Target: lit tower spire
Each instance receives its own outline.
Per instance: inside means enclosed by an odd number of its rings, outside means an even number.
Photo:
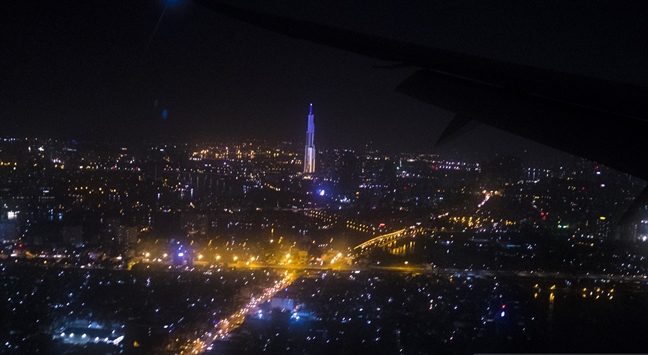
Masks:
[[[315,156],[314,133],[315,129],[314,122],[314,116],[312,112],[312,104],[311,102],[308,118],[308,124],[306,134],[305,156],[304,159],[304,173],[311,174],[315,172]]]

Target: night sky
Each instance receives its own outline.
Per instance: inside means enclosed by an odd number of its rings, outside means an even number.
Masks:
[[[313,103],[316,122],[316,145],[330,147],[357,147],[372,139],[375,146],[402,149],[430,149],[452,114],[392,91],[416,68],[376,69],[371,66],[390,64],[309,42],[291,39],[211,12],[187,0],[115,1],[62,0],[58,1],[6,0],[0,6],[0,136],[32,136],[89,139],[135,140],[169,138],[214,140],[226,137],[245,137],[301,141],[304,136],[309,102]],[[236,1],[252,8],[475,55],[648,86],[648,22],[645,18],[648,8],[646,1],[490,1],[472,0],[376,1]],[[554,151],[490,128],[479,128],[451,144],[450,148],[514,151],[525,149]]]

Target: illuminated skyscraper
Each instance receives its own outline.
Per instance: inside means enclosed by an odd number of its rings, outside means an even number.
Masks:
[[[312,102],[310,105],[310,111],[308,117],[308,123],[306,135],[305,155],[304,160],[304,173],[311,174],[315,172],[315,154],[316,154],[314,142],[314,129],[315,131],[314,122],[314,116],[312,112]]]

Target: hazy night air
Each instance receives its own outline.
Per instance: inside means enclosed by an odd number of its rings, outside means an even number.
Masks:
[[[451,136],[462,130],[473,119],[559,149],[599,162],[648,180],[648,169],[637,152],[648,151],[648,141],[640,138],[648,134],[648,117],[643,99],[648,96],[648,89],[632,85],[520,65],[441,50],[369,34],[358,33],[333,26],[289,18],[229,5],[218,0],[195,0],[200,4],[215,11],[295,38],[308,40],[407,66],[424,67],[399,85],[397,91],[455,112],[456,116],[443,136]]]
[[[0,114],[7,134],[25,135],[35,133],[77,139],[80,135],[137,140],[142,138],[198,136],[202,139],[225,134],[260,137],[267,132],[280,137],[303,137],[299,108],[318,98],[318,117],[324,119],[318,126],[318,148],[331,143],[353,149],[365,144],[353,138],[353,132],[363,132],[369,140],[387,142],[394,148],[432,149],[444,126],[452,119],[452,114],[392,92],[412,72],[412,68],[395,66],[392,70],[373,68],[392,64],[281,36],[208,11],[190,1],[161,1],[88,4],[77,0],[52,3],[29,1],[3,4],[0,39],[9,49],[0,58],[3,69]],[[463,0],[459,1],[434,1],[403,9],[397,1],[382,1],[373,5],[354,3],[326,6],[322,3],[289,1],[276,4],[248,1],[235,2],[239,6],[345,27],[360,33],[370,33],[451,51],[645,86],[648,81],[645,47],[640,40],[648,34],[643,21],[637,14],[645,12],[646,3],[601,1],[593,4],[587,1],[510,4]],[[553,156],[557,152],[493,129],[473,131],[448,147],[476,151],[519,152],[526,149]],[[237,122],[256,122],[243,130]],[[166,120],[160,119],[164,108],[169,114]]]
[[[194,0],[199,4],[219,13],[295,38],[308,40],[387,61],[395,62],[394,66],[412,66],[421,68],[400,84],[396,91],[454,112],[455,116],[440,136],[436,146],[447,143],[473,129],[475,120],[563,151],[593,160],[632,175],[648,180],[648,169],[640,152],[648,151],[648,116],[643,98],[648,97],[648,88],[616,81],[604,80],[447,51],[379,36],[352,31],[334,26],[256,11],[214,0]],[[648,189],[645,189],[621,218],[622,223],[637,217],[648,203]]]
[[[0,354],[169,354],[241,355],[280,354],[465,355],[479,353],[643,353],[648,344],[648,209],[647,166],[643,163],[648,127],[644,98],[648,95],[647,2],[433,0],[406,5],[398,1],[353,2],[334,0],[158,0],[113,2],[8,0],[0,10],[0,178]]]

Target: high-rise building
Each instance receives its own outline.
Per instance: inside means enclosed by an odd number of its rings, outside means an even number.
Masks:
[[[5,242],[10,241],[17,240],[19,236],[19,229],[20,231],[19,224],[14,220],[8,219],[4,219],[0,216],[0,242]]]
[[[134,226],[126,227],[128,226],[120,226],[118,229],[118,241],[119,243],[124,245],[129,244],[133,244],[137,243],[138,229],[139,231],[138,227]]]
[[[83,226],[64,226],[62,230],[61,229],[62,242],[67,245],[75,245],[82,244],[83,240]]]
[[[306,140],[304,162],[304,174],[310,174],[315,173],[315,156],[316,154],[314,142],[314,116],[312,112],[312,104],[311,102],[308,118],[308,123],[306,135]]]

